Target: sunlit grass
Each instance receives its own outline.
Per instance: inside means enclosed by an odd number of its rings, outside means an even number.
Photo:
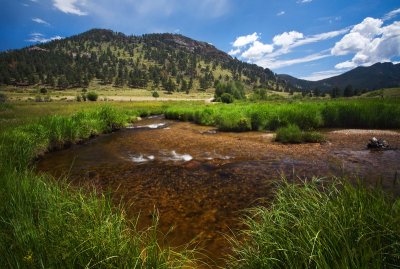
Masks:
[[[323,185],[320,179],[297,185],[284,181],[278,189],[274,201],[270,207],[262,207],[254,208],[248,211],[248,216],[244,221],[248,227],[240,234],[243,239],[231,238],[234,248],[234,255],[230,259],[228,267],[237,269],[296,268],[398,268],[400,261],[400,200],[394,200],[378,189],[370,189],[364,186],[353,186],[345,180]]]

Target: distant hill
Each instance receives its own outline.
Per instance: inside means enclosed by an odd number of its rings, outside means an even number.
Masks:
[[[342,89],[349,85],[356,89],[365,90],[374,90],[384,88],[400,87],[400,64],[395,64],[388,62],[386,63],[377,63],[368,67],[359,67],[337,76],[317,81],[310,81],[298,79],[287,75],[278,75],[281,79],[286,81],[296,88],[303,89],[313,89],[318,88],[321,90],[329,90],[334,87],[338,87]]]
[[[99,29],[94,29],[84,33],[64,39],[36,45],[22,49],[9,51],[0,53],[0,84],[25,86],[34,85],[41,85],[57,88],[86,87],[94,81],[101,84],[119,87],[162,89],[169,91],[177,91],[204,90],[212,87],[219,81],[241,81],[250,89],[257,87],[264,87],[276,90],[280,90],[287,86],[270,70],[240,61],[217,49],[213,45],[176,34],[148,34],[140,36],[129,36],[109,30]]]

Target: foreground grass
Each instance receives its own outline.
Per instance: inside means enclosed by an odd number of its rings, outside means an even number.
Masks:
[[[229,267],[237,269],[290,268],[399,268],[400,262],[400,200],[393,200],[381,191],[360,186],[355,187],[345,182],[332,184],[324,188],[317,180],[300,185],[290,184],[286,182],[278,189],[275,200],[270,208],[261,207],[250,210],[245,222],[248,228],[243,233],[245,241],[233,240],[235,255],[230,259]]]
[[[110,106],[106,106],[76,113],[70,116],[48,116],[0,133],[0,264],[0,268],[175,268],[190,267],[191,262],[188,258],[189,252],[184,255],[167,248],[161,248],[158,243],[158,234],[155,221],[154,226],[143,232],[137,232],[135,223],[126,219],[121,206],[112,206],[109,199],[100,194],[71,188],[64,183],[57,183],[44,176],[39,176],[31,171],[30,164],[35,157],[52,148],[61,148],[65,145],[76,142],[104,132],[109,132],[122,127],[142,113],[139,109],[128,113]]]

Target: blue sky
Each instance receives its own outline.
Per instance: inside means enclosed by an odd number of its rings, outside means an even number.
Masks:
[[[179,33],[195,39],[205,41],[241,60],[272,69],[275,73],[285,73],[301,78],[315,80],[339,74],[361,65],[370,65],[376,62],[392,61],[396,63],[400,61],[400,0],[253,0],[249,1],[237,0],[2,0],[0,15],[0,50],[20,48],[33,44],[66,37],[86,31],[92,28],[104,28],[128,34],[140,35],[146,33],[158,33],[162,32]]]

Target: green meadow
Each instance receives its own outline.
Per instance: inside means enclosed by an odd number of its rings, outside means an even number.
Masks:
[[[81,142],[103,133],[116,131],[144,116],[163,113],[167,118],[217,127],[221,131],[248,131],[277,130],[283,138],[292,135],[301,142],[316,142],[324,140],[315,132],[322,128],[357,128],[400,129],[400,111],[399,100],[364,99],[336,100],[283,101],[254,103],[238,102],[231,104],[206,104],[199,102],[111,102],[105,105],[99,102],[4,103],[0,105],[0,239],[0,268],[197,268],[193,250],[177,251],[162,244],[162,236],[157,229],[157,215],[155,211],[152,226],[145,231],[136,229],[136,219],[128,219],[123,210],[124,204],[112,204],[108,195],[92,190],[82,189],[68,185],[64,179],[56,181],[49,176],[35,174],[34,169],[34,159],[52,150],[59,150],[69,145]],[[360,185],[352,186],[343,179],[327,180],[315,179],[309,182],[288,183],[284,180],[276,188],[276,195],[269,207],[250,208],[244,217],[245,229],[231,237],[233,253],[227,262],[227,268],[398,268],[400,261],[400,201],[379,189]]]

